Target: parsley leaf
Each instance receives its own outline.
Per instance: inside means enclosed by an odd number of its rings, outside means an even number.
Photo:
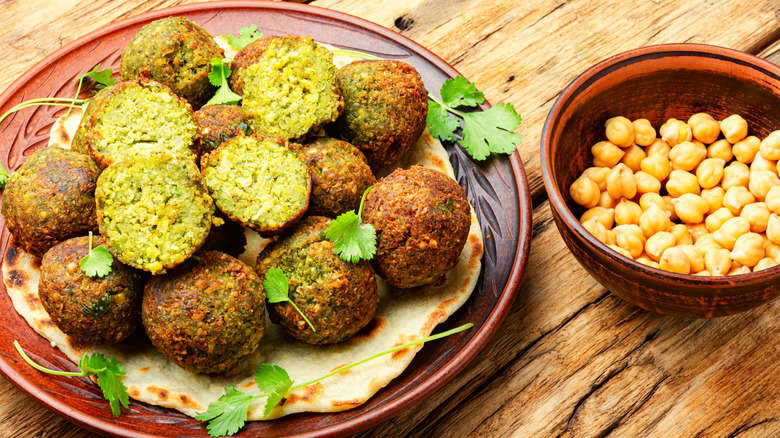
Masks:
[[[0,190],[4,190],[7,182],[10,177],[10,175],[2,165],[0,165]]]
[[[309,320],[289,297],[289,280],[285,273],[279,268],[269,268],[266,273],[263,283],[263,287],[265,290],[267,299],[270,303],[289,302],[303,318],[314,332],[317,332]]]
[[[84,272],[91,277],[103,277],[107,275],[111,272],[111,265],[113,262],[113,258],[106,247],[104,245],[100,245],[96,248],[92,248],[92,232],[89,232],[89,253],[81,259],[79,264],[83,272]]]
[[[99,353],[83,356],[78,365],[81,372],[67,372],[48,369],[39,365],[30,359],[21,347],[19,343],[15,340],[14,345],[20,355],[29,365],[38,370],[45,373],[62,376],[81,377],[96,375],[98,385],[101,389],[105,398],[109,401],[112,413],[115,417],[119,417],[121,413],[120,405],[125,408],[129,408],[129,395],[126,387],[118,377],[125,374],[123,367],[119,364],[115,358],[110,357],[106,357]]]
[[[262,38],[263,34],[257,31],[257,25],[253,24],[239,29],[239,37],[229,34],[222,35],[227,39],[228,44],[237,50],[242,50],[245,46],[258,39]]]
[[[363,206],[366,196],[373,186],[371,186],[363,193],[358,213],[356,214],[354,210],[349,211],[338,216],[329,226],[325,233],[326,238],[334,243],[333,250],[341,259],[352,263],[356,263],[362,259],[367,260],[373,258],[376,252],[376,231],[372,224],[362,224],[361,219]]]
[[[459,76],[445,81],[440,90],[441,102],[430,96],[428,113],[426,122],[430,133],[444,141],[457,141],[455,132],[461,125],[460,121],[453,117],[448,112],[463,119],[461,144],[473,159],[481,161],[485,159],[492,153],[513,153],[522,139],[522,135],[515,131],[523,120],[510,103],[501,103],[485,111],[458,111],[458,107],[466,107],[473,108],[484,102],[484,94],[476,89],[475,85],[463,77]]]
[[[209,421],[207,426],[210,436],[214,437],[230,435],[234,434],[243,427],[247,420],[249,407],[255,396],[249,395],[237,390],[233,386],[229,385],[225,389],[226,393],[215,402],[209,404],[207,411],[198,414],[195,418],[200,421]]]
[[[95,88],[99,90],[108,86],[114,85],[117,80],[111,77],[113,73],[112,68],[107,68],[99,71],[100,63],[98,63],[91,71],[79,77],[79,80],[83,80],[83,79],[88,77],[92,79],[96,82]]]
[[[227,79],[233,71],[226,65],[233,60],[226,58],[222,59],[216,58],[212,58],[211,63],[212,67],[208,77],[211,84],[218,87],[215,95],[204,105],[236,104],[241,100],[241,96],[235,93],[230,88]]]
[[[276,405],[277,406],[290,390],[293,384],[293,380],[289,376],[287,372],[280,365],[265,364],[261,364],[255,372],[256,380],[259,389],[268,394],[268,398],[265,405],[263,416],[267,417]]]

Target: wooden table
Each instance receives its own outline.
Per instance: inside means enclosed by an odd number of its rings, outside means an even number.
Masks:
[[[496,336],[464,371],[420,405],[366,432],[363,436],[554,436],[761,437],[780,436],[780,300],[736,316],[707,320],[683,319],[655,315],[623,302],[589,277],[566,249],[552,221],[539,166],[539,142],[545,117],[562,89],[582,71],[611,55],[643,45],[674,42],[698,42],[730,47],[780,62],[780,4],[775,0],[608,1],[420,0],[316,0],[312,4],[353,14],[400,32],[433,51],[478,85],[491,103],[511,102],[523,116],[521,153],[535,203],[532,249],[517,300]],[[150,10],[194,1],[180,0],[6,0],[0,3],[0,90],[4,88],[36,62],[72,40],[116,20]],[[0,377],[0,437],[89,437],[96,436],[47,411]]]

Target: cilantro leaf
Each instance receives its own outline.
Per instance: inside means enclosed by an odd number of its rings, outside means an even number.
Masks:
[[[259,389],[268,394],[268,398],[265,405],[263,416],[267,417],[276,405],[277,406],[289,391],[293,384],[293,380],[289,376],[287,372],[280,365],[265,364],[261,364],[255,372],[256,380]]]
[[[108,358],[97,352],[96,354],[83,356],[78,365],[81,370],[88,375],[94,374],[97,375],[97,383],[103,392],[105,398],[109,401],[112,413],[116,417],[120,417],[120,405],[125,408],[129,408],[129,395],[125,386],[118,376],[125,375],[125,371],[115,358],[109,357]]]
[[[208,76],[210,83],[218,88],[215,94],[205,105],[236,104],[240,101],[242,97],[231,90],[228,83],[227,78],[232,74],[232,70],[226,65],[232,61],[228,58],[221,59],[217,58],[212,58],[211,63],[212,68]]]
[[[89,253],[81,259],[79,264],[83,272],[84,272],[91,277],[103,277],[111,272],[111,265],[113,262],[113,258],[106,247],[104,245],[100,245],[96,248],[92,248],[92,231],[89,234]]]
[[[309,320],[298,307],[289,297],[289,280],[285,273],[279,268],[272,267],[267,270],[263,283],[263,287],[266,293],[266,298],[270,303],[289,302],[303,318],[314,332],[317,332]]]
[[[504,102],[481,112],[467,113],[464,119],[463,137],[461,144],[475,160],[484,160],[492,152],[511,154],[516,150],[515,144],[520,143],[522,134],[511,131],[519,125],[521,119],[512,106]]]
[[[102,70],[98,70],[101,64],[99,62],[91,71],[79,77],[80,81],[88,77],[92,79],[96,82],[95,88],[99,90],[108,86],[114,85],[117,80],[111,77],[113,72],[111,68],[107,68]]]
[[[459,116],[463,120],[461,145],[474,160],[484,160],[492,153],[513,153],[522,139],[521,133],[514,132],[519,126],[522,119],[510,103],[501,103],[484,111],[459,111],[458,107],[475,107],[484,102],[484,94],[476,89],[476,85],[460,76],[445,81],[440,90],[441,102],[430,96],[426,123],[430,134],[444,141],[457,141],[455,133],[461,126],[460,121],[451,115]]]
[[[257,31],[257,25],[253,24],[248,26],[242,27],[239,31],[239,37],[229,34],[222,35],[227,39],[228,44],[237,50],[242,50],[245,46],[258,39],[262,38],[263,34]]]
[[[457,76],[459,77],[447,79],[442,86],[440,92],[441,97],[445,105],[453,108],[461,106],[475,107],[484,102],[484,94],[476,89],[475,84],[471,83],[463,76]]]
[[[10,177],[10,175],[2,165],[0,165],[0,190],[4,190],[7,182]]]
[[[228,385],[225,389],[226,393],[215,402],[209,404],[207,411],[198,414],[195,418],[200,421],[209,421],[207,427],[210,436],[214,437],[230,435],[234,434],[243,427],[247,420],[249,407],[255,396],[249,395],[235,389],[232,385]]]
[[[363,193],[358,213],[356,214],[354,210],[349,211],[338,216],[335,220],[331,222],[325,233],[326,238],[334,243],[333,250],[341,259],[352,263],[356,263],[362,259],[367,260],[373,258],[376,252],[376,231],[372,224],[363,224],[361,220],[363,206],[366,196],[373,186],[371,186]]]

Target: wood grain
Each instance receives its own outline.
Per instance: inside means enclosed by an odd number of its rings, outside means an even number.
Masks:
[[[397,31],[432,50],[477,84],[491,102],[511,101],[523,116],[521,153],[536,202],[532,250],[519,294],[500,331],[466,370],[418,406],[365,433],[364,437],[431,436],[640,436],[761,437],[780,436],[780,301],[735,316],[708,320],[679,319],[651,314],[621,301],[590,278],[569,253],[552,222],[541,179],[538,152],[544,119],[561,90],[583,70],[616,53],[643,45],[676,42],[695,42],[719,45],[758,54],[774,62],[780,62],[777,0],[733,2],[721,0],[679,2],[668,0],[611,1],[409,0],[403,1],[321,0],[311,3],[356,15]],[[194,1],[157,0],[91,1],[5,0],[0,18],[0,55],[4,61],[0,85],[3,89],[34,63],[70,41],[115,20],[145,11]],[[96,437],[44,409],[0,378],[0,437]]]

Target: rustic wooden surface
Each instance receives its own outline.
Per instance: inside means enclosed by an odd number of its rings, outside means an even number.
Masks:
[[[518,297],[500,331],[474,361],[450,383],[416,407],[362,434],[366,436],[546,436],[768,437],[780,435],[780,305],[778,301],[736,316],[709,320],[680,319],[652,314],[623,302],[586,275],[565,247],[552,221],[539,168],[539,142],[545,118],[560,91],[581,72],[606,57],[638,46],[674,42],[697,42],[731,47],[780,62],[780,4],[775,0],[610,1],[416,0],[317,0],[312,4],[353,14],[397,31],[432,50],[477,84],[491,102],[511,101],[523,117],[521,153],[535,203],[532,249]],[[181,0],[7,0],[0,2],[0,90],[37,61],[76,38],[113,21],[149,10],[193,1]],[[0,377],[0,437],[94,437],[92,433],[71,424],[38,405]]]

